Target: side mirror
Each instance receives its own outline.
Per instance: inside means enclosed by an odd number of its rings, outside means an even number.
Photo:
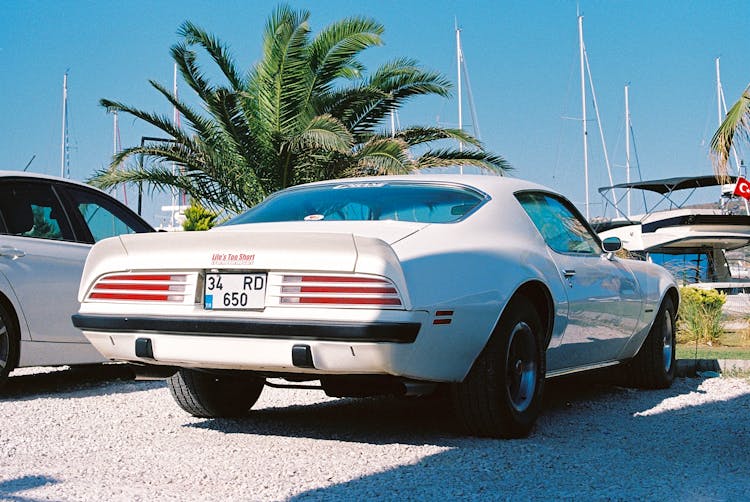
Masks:
[[[611,253],[618,251],[622,248],[622,241],[617,237],[609,237],[604,239],[602,243],[604,251]]]

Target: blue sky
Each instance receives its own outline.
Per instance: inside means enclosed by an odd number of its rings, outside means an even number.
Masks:
[[[750,17],[747,0],[677,1],[446,1],[287,1],[292,7],[310,9],[313,30],[349,15],[367,15],[385,24],[384,45],[366,52],[365,61],[370,68],[398,56],[414,57],[425,67],[440,71],[456,82],[454,21],[462,28],[462,41],[483,141],[488,149],[505,157],[515,168],[514,175],[555,187],[581,206],[584,199],[578,47],[576,11],[579,4],[584,18],[584,36],[615,181],[624,181],[624,85],[630,82],[630,108],[643,178],[709,174],[708,143],[717,125],[714,58],[721,57],[722,83],[730,106],[750,81]],[[173,69],[168,48],[178,41],[177,28],[185,20],[192,20],[229,44],[240,66],[250,68],[259,55],[261,34],[265,21],[278,2],[264,1],[36,1],[6,0],[0,3],[0,147],[3,169],[21,169],[36,154],[29,170],[59,175],[63,73],[69,68],[69,106],[71,178],[82,180],[108,164],[112,151],[112,118],[98,104],[99,98],[115,99],[140,108],[172,115],[167,103],[147,84],[151,78],[171,87]],[[451,100],[430,98],[414,100],[400,111],[400,124],[457,126],[456,93]],[[597,203],[596,187],[609,184],[595,122],[590,123],[591,200]],[[120,117],[122,146],[131,146],[156,131],[128,117]],[[143,214],[154,223],[159,223],[158,205],[169,203],[166,195]],[[186,96],[191,92],[183,84],[180,91]],[[470,122],[467,107],[463,108],[466,122]]]

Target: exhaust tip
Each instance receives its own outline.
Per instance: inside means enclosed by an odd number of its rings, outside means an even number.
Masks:
[[[292,362],[295,367],[306,368],[315,368],[313,361],[310,345],[294,345],[292,348]]]

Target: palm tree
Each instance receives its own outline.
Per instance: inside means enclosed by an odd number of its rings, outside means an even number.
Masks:
[[[246,75],[239,71],[226,45],[190,21],[183,23],[178,32],[182,40],[170,49],[182,77],[201,100],[202,112],[175,96],[153,79],[149,83],[182,115],[184,126],[179,128],[170,118],[106,99],[99,101],[109,111],[125,112],[154,126],[173,139],[166,141],[153,141],[128,148],[115,155],[109,168],[97,172],[90,182],[104,189],[123,183],[147,183],[154,189],[178,188],[205,206],[237,212],[257,203],[271,192],[303,182],[364,174],[409,173],[421,168],[465,164],[501,174],[511,168],[502,157],[484,151],[479,141],[461,130],[435,127],[411,127],[389,134],[379,128],[390,114],[418,95],[449,96],[450,84],[441,74],[421,69],[415,60],[400,58],[382,65],[369,77],[358,57],[364,49],[380,45],[384,26],[368,18],[354,17],[335,22],[312,36],[307,11],[297,12],[282,4],[268,19],[264,33],[261,59]],[[197,48],[205,52],[226,81],[221,84],[212,83],[198,64]],[[434,142],[457,139],[473,149],[433,148]],[[412,148],[419,145],[424,152],[415,157]],[[176,175],[169,166],[173,163],[180,167]]]
[[[740,98],[729,110],[724,120],[715,133],[711,141],[711,148],[715,172],[719,177],[724,178],[728,177],[728,161],[731,149],[736,146],[735,138],[746,141],[750,141],[750,84],[744,91]]]

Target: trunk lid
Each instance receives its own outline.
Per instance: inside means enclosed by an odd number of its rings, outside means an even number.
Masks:
[[[302,233],[351,234],[359,236],[381,239],[390,245],[411,235],[428,226],[428,223],[407,222],[388,220],[379,220],[377,221],[305,221],[262,223],[231,225],[216,227],[209,232],[213,233],[218,232],[223,234],[227,233],[248,232],[278,232],[298,234]]]

